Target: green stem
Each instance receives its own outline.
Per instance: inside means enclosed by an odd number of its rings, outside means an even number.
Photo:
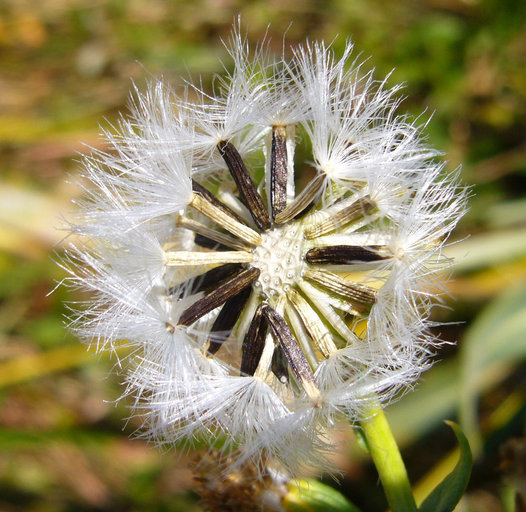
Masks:
[[[382,409],[378,402],[374,402],[366,412],[366,418],[359,423],[367,442],[367,446],[378,472],[389,504],[393,512],[417,512],[417,507],[415,502],[406,470],[399,450]]]

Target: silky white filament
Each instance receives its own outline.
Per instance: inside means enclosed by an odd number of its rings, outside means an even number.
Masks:
[[[121,363],[137,415],[144,421],[144,435],[165,447],[204,440],[213,445],[234,465],[249,461],[260,467],[273,463],[295,474],[303,467],[327,464],[325,455],[331,447],[327,433],[337,420],[356,421],[371,399],[385,404],[409,388],[429,364],[428,354],[439,342],[429,332],[432,298],[441,291],[441,272],[452,263],[441,254],[446,240],[465,210],[466,192],[458,184],[458,173],[447,174],[435,151],[424,145],[419,127],[397,112],[399,86],[390,88],[351,62],[352,45],[348,43],[340,60],[324,43],[309,43],[293,50],[292,58],[273,57],[264,43],[251,55],[245,39],[235,29],[229,49],[235,70],[217,81],[216,94],[210,95],[196,86],[180,99],[165,82],[153,82],[143,94],[136,89],[129,117],[122,117],[116,130],[103,132],[111,151],[97,151],[83,160],[85,196],[70,227],[82,240],[70,249],[63,265],[70,270],[70,284],[91,293],[70,324],[80,337],[106,351],[126,343],[134,352]],[[297,161],[297,141],[312,149],[305,163]],[[311,165],[311,181],[302,178],[302,170]]]

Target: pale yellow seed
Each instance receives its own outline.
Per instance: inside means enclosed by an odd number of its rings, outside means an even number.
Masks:
[[[195,232],[223,245],[239,250],[244,251],[250,250],[249,246],[238,239],[227,234],[212,229],[207,226],[192,219],[180,215],[177,221],[177,225]]]
[[[316,238],[336,230],[364,216],[376,207],[375,203],[371,200],[369,196],[365,196],[338,210],[322,221],[306,228],[305,233],[305,237],[308,239]]]
[[[307,331],[322,353],[326,358],[338,350],[332,339],[332,335],[328,329],[323,323],[316,312],[302,295],[292,288],[288,292],[288,297],[291,303],[297,311],[303,322]]]
[[[276,215],[275,219],[275,223],[279,224],[283,224],[294,218],[294,217],[300,213],[314,200],[321,190],[325,181],[325,174],[318,174],[305,188],[296,198],[293,202],[288,205],[283,211]]]
[[[255,231],[249,227],[242,224],[219,208],[214,205],[198,194],[194,193],[191,198],[190,205],[212,220],[217,223],[236,236],[244,240],[252,245],[260,245],[262,240],[260,235]]]
[[[373,304],[376,300],[376,290],[368,286],[362,284],[349,281],[331,272],[319,270],[306,270],[304,277],[319,284],[340,295],[346,296],[352,300],[365,304]]]
[[[169,266],[202,265],[232,263],[250,263],[253,259],[253,253],[243,251],[202,252],[182,251],[170,251],[165,253],[165,264]]]

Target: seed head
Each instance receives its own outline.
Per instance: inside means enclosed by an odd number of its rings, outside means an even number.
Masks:
[[[218,81],[215,95],[190,85],[181,99],[162,81],[152,83],[144,94],[136,91],[129,117],[122,117],[116,130],[104,132],[111,151],[94,153],[83,160],[86,193],[71,229],[82,238],[67,254],[72,283],[93,293],[71,325],[81,337],[107,351],[125,343],[134,349],[122,364],[137,416],[144,421],[144,435],[165,446],[190,444],[199,438],[218,448],[227,466],[253,463],[256,468],[274,464],[298,474],[304,466],[327,465],[324,455],[332,448],[327,433],[336,422],[358,420],[370,401],[388,402],[410,387],[429,363],[427,357],[438,342],[429,334],[429,312],[440,285],[440,272],[452,263],[442,255],[443,244],[465,209],[465,192],[457,184],[457,173],[446,176],[443,164],[435,161],[437,153],[423,143],[419,127],[397,112],[399,87],[390,88],[350,62],[352,46],[349,42],[340,60],[322,43],[309,43],[293,50],[291,59],[273,58],[262,43],[252,57],[245,40],[236,29],[229,47],[235,70]],[[312,151],[305,163],[294,157],[297,143]]]

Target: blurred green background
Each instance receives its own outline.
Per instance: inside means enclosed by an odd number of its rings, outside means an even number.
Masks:
[[[289,43],[315,38],[334,39],[337,53],[349,36],[379,78],[395,68],[389,83],[406,82],[404,109],[416,115],[426,110],[434,116],[426,131],[431,143],[446,153],[451,170],[462,164],[463,181],[474,188],[469,214],[462,220],[448,253],[461,258],[450,283],[451,297],[444,298],[448,309],[436,310],[436,320],[451,323],[436,329],[445,340],[459,342],[445,346],[414,392],[387,409],[418,496],[423,497],[455,463],[454,436],[441,420],[448,418],[460,421],[472,443],[477,458],[472,481],[457,511],[504,512],[526,510],[525,366],[526,342],[526,2],[519,0],[329,0],[325,1],[263,0],[129,0],[0,0],[0,511],[199,511],[187,455],[162,454],[141,441],[128,439],[136,427],[124,421],[129,413],[125,403],[113,404],[120,392],[119,378],[107,375],[114,362],[88,353],[64,328],[64,301],[76,298],[62,287],[48,295],[63,274],[53,261],[61,251],[60,215],[68,215],[78,191],[68,178],[78,172],[78,154],[87,150],[85,144],[102,147],[98,124],[113,120],[124,107],[132,79],[142,88],[149,77],[161,75],[180,84],[180,76],[203,76],[205,81],[222,69],[217,58],[226,56],[220,41],[228,36],[233,18],[240,12],[250,40],[257,41],[268,30],[279,52],[285,31]],[[385,511],[385,502],[373,467],[347,433],[340,436],[348,448],[341,451],[337,462],[343,471],[338,488],[366,511]]]

